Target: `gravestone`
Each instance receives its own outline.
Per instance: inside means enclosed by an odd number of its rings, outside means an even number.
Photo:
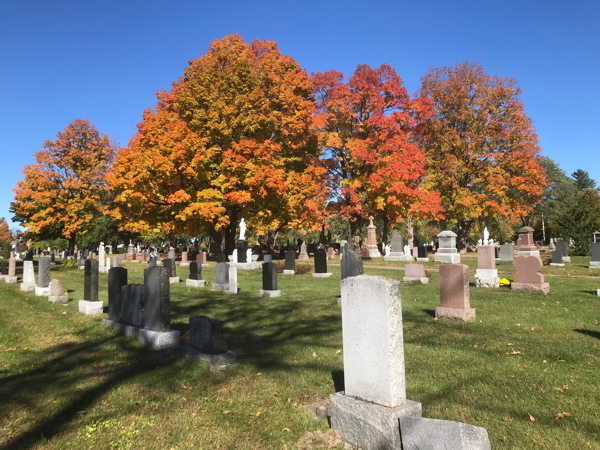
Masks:
[[[591,260],[589,264],[590,269],[591,268],[600,268],[600,236],[599,236],[597,241],[593,243],[592,242],[591,249],[592,253]]]
[[[212,284],[212,289],[215,290],[225,291],[229,289],[229,264],[225,262],[217,262],[216,267],[216,282]]]
[[[368,252],[367,256],[371,258],[376,257],[380,257],[381,255],[378,248],[377,244],[376,231],[376,227],[373,223],[374,218],[373,216],[369,216],[370,223],[367,227],[367,237],[366,248]]]
[[[201,252],[196,255],[196,261],[201,264],[201,267],[208,267],[208,259],[207,261],[208,254],[205,252]]]
[[[306,243],[304,242],[303,241],[300,247],[300,254],[298,258],[300,260],[308,260],[309,258],[307,251]]]
[[[50,280],[50,257],[43,256],[39,258],[38,267],[38,282],[35,289],[36,296],[46,296],[50,295],[50,290],[49,286]]]
[[[404,266],[404,276],[403,281],[406,282],[418,281],[424,284],[428,284],[429,279],[426,277],[424,265],[420,264],[408,264]]]
[[[557,250],[561,251],[562,255],[562,262],[570,262],[570,258],[568,255],[568,245],[566,241],[560,240],[556,242],[556,250]]]
[[[174,260],[176,259],[176,253],[174,248],[172,247],[171,246],[168,252],[168,258]]]
[[[152,267],[144,270],[144,306],[143,310],[144,324],[144,328],[154,331],[163,332],[170,332],[170,281],[167,270],[162,267]]]
[[[557,266],[564,267],[562,250],[557,249],[552,252],[552,256],[551,265],[553,266]]]
[[[412,248],[412,255],[414,259],[418,258],[418,247],[416,246]]]
[[[341,279],[342,280],[346,278],[361,275],[364,273],[363,261],[362,260],[355,251],[351,250],[351,247],[349,243],[346,243],[342,249],[343,258],[340,261]]]
[[[541,259],[536,256],[519,256],[515,259],[514,263],[516,270],[516,279],[511,285],[511,290],[519,290],[549,293],[549,287],[548,283],[544,283],[544,276],[539,273],[543,266]]]
[[[470,321],[475,320],[476,312],[474,308],[470,308],[468,270],[468,266],[463,264],[445,264],[440,267],[440,307],[436,307],[435,314],[436,317],[450,319],[456,319],[464,321]]]
[[[108,273],[108,316],[110,320],[120,321],[121,301],[121,294],[123,286],[127,285],[127,269],[120,267],[112,267]]]
[[[417,258],[416,258],[418,262],[427,262],[429,261],[428,254],[428,250],[426,245],[421,245],[419,246],[418,247],[418,254]]]
[[[248,262],[246,256],[247,256],[248,244],[247,240],[243,239],[239,239],[241,240],[238,240],[236,245],[238,261],[236,262],[243,263]]]
[[[111,265],[114,269],[115,268],[120,266],[120,257],[115,255],[111,257]]]
[[[477,247],[477,257],[478,263],[476,271],[476,286],[484,288],[500,288],[500,279],[498,276],[498,271],[496,268],[496,262],[495,253],[496,247],[493,245],[483,245]]]
[[[9,284],[17,283],[16,268],[16,259],[12,257],[10,257],[8,263],[8,271],[7,275],[4,279],[6,283],[11,283]]]
[[[24,261],[33,261],[33,252],[32,250],[28,250],[25,257]]]
[[[330,258],[334,258],[335,256],[335,249],[332,247],[328,247],[327,252],[327,257]]]
[[[208,365],[211,371],[215,372],[236,366],[236,357],[235,353],[228,351],[221,328],[220,323],[206,316],[193,316],[189,318],[189,345],[182,348],[185,357],[199,361]]]
[[[52,303],[68,303],[68,297],[65,292],[61,285],[60,281],[57,279],[53,279],[50,284],[50,294],[47,299]]]
[[[164,267],[167,271],[169,279],[170,284],[176,284],[180,281],[176,274],[176,263],[175,259],[169,258],[163,260],[163,265]]]
[[[218,256],[217,254],[216,261],[218,263],[227,263],[228,261],[228,259],[226,255],[224,254],[219,254]]]
[[[261,297],[269,296],[270,297],[276,297],[281,295],[281,291],[277,289],[277,265],[270,261],[262,263],[262,289],[259,293]]]
[[[265,253],[263,262],[272,262],[272,255],[270,254],[266,254]]]
[[[287,250],[285,253],[284,274],[295,274],[296,264],[296,251],[294,250]]]
[[[121,287],[120,301],[121,299],[119,318],[119,322],[137,327],[144,327],[144,302],[145,298],[144,291],[144,285],[140,284],[126,284]]]
[[[201,264],[196,261],[192,261],[189,265],[189,275],[186,281],[186,286],[197,287],[204,287],[205,283],[202,276],[202,268]]]
[[[237,287],[237,267],[234,265],[230,264],[229,267],[229,289],[225,292],[232,294],[237,294],[239,291]]]
[[[185,251],[181,253],[181,261],[180,266],[183,267],[189,266],[188,257],[188,253],[189,252]]]
[[[25,260],[23,264],[23,281],[20,285],[20,291],[34,291],[36,286],[35,281],[35,275],[33,261],[29,261]]]
[[[150,258],[150,260],[148,262],[148,267],[157,267],[157,259],[155,258]]]
[[[315,268],[315,272],[311,275],[316,278],[326,278],[331,276],[332,274],[327,272],[327,255],[324,248],[321,247],[316,249],[314,260]]]
[[[98,260],[90,259],[85,261],[84,280],[84,299],[79,301],[78,307],[80,312],[87,315],[103,314],[103,301],[98,300],[99,265]]]
[[[504,244],[499,246],[499,260],[495,261],[497,265],[512,265],[514,256],[513,255],[514,251],[513,244],[509,243],[510,244]]]
[[[460,255],[456,248],[456,239],[457,235],[453,232],[449,230],[446,230],[437,235],[439,239],[439,245],[436,252],[435,259],[436,262],[445,263],[451,263],[453,264],[460,263]]]
[[[99,246],[99,268],[104,268],[105,264],[105,249],[104,244],[102,241]]]
[[[396,233],[392,237],[389,255],[385,255],[384,258],[385,261],[413,261],[413,256],[405,252],[404,243],[403,237]]]
[[[487,430],[483,428],[463,423],[450,421],[417,417],[406,417],[399,418],[399,426],[401,437],[403,450],[492,450]]]
[[[518,246],[517,248],[519,256],[535,256],[539,258],[540,254],[539,249],[535,244],[533,239],[533,235],[534,229],[530,227],[524,227],[519,230],[520,235],[518,241]]]

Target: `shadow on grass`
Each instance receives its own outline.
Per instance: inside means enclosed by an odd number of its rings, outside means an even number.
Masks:
[[[432,317],[435,317],[435,310],[425,309],[421,310],[428,315]]]
[[[583,291],[579,291],[584,294],[589,295],[597,296],[597,292],[593,290],[581,290]]]
[[[581,329],[576,329],[572,331],[574,331],[597,339],[600,339],[600,332],[596,331],[587,330]]]

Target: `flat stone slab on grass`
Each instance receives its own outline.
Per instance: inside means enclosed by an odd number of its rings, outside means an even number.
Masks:
[[[179,284],[180,282],[180,278],[178,277],[169,277],[169,284]]]
[[[410,282],[419,282],[422,284],[428,284],[429,280],[428,278],[408,277],[404,277],[403,280],[405,283]]]
[[[332,276],[332,273],[312,273],[312,277],[315,278],[327,278]]]
[[[43,287],[36,286],[35,289],[35,295],[38,296],[49,296],[50,294],[50,286],[41,288]]]
[[[36,286],[34,285],[36,284],[26,283],[21,283],[20,286],[20,290],[23,291],[35,291]]]
[[[281,290],[260,290],[260,297],[277,297],[281,296]]]
[[[229,283],[212,283],[212,290],[221,291],[228,291],[229,289]]]
[[[7,283],[12,284],[17,283],[18,280],[16,276],[5,276],[4,281]]]
[[[94,315],[103,314],[104,302],[102,301],[94,301],[80,300],[78,306],[80,313],[87,315]]]
[[[400,417],[400,432],[402,439],[402,450],[490,450],[492,449],[486,429],[479,427],[458,422],[432,419],[417,417]]]
[[[283,274],[288,275],[294,275],[295,273],[295,271],[293,270],[285,270],[284,269]]]
[[[199,280],[187,279],[186,282],[186,286],[197,287],[197,288],[204,287],[206,282],[206,280]]]
[[[230,267],[234,267],[240,270],[252,270],[261,269],[262,267],[262,262],[249,262],[251,263],[245,262],[247,263],[229,263]]]
[[[413,256],[411,255],[396,255],[390,254],[392,255],[388,255],[384,256],[384,261],[393,261],[412,262],[413,260]]]
[[[216,354],[208,354],[190,346],[185,346],[181,348],[184,357],[207,364],[211,372],[216,372],[228,369],[232,369],[238,366],[236,359],[236,355],[233,351],[228,351],[224,353]]]
[[[435,256],[435,261],[441,263],[451,263],[455,264],[460,263],[460,254],[458,253],[441,253],[437,252]],[[419,258],[416,259],[419,260]]]
[[[180,331],[174,330],[163,332],[154,331],[130,325],[125,324],[109,319],[102,319],[102,322],[127,336],[135,337],[144,344],[147,345],[156,350],[172,348],[178,348],[180,344]]]
[[[52,303],[68,303],[69,299],[68,296],[60,295],[52,295],[48,296],[48,301]]]

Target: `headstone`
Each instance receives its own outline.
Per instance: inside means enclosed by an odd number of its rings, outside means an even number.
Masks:
[[[564,266],[563,259],[563,255],[561,249],[557,249],[552,252],[552,256],[551,265],[554,266],[559,266],[563,267]]]
[[[33,261],[29,261],[25,260],[23,264],[23,281],[20,286],[20,290],[25,291],[35,291],[35,275]]]
[[[309,256],[307,252],[307,247],[305,242],[302,242],[301,246],[300,247],[300,254],[298,258],[300,260],[308,260],[309,258]]]
[[[514,256],[513,255],[514,252],[513,243],[506,244],[500,245],[499,250],[499,260],[495,262],[498,265],[512,265]]]
[[[425,267],[421,264],[406,264],[404,267],[404,277],[403,281],[406,282],[418,281],[423,284],[427,284],[429,280],[426,276],[425,271]]]
[[[8,283],[12,284],[17,282],[16,269],[16,259],[12,257],[10,257],[8,263],[8,273],[6,277],[5,278],[5,282]]]
[[[328,258],[334,258],[335,256],[335,251],[333,247],[329,247],[327,250],[327,254]]]
[[[449,230],[446,230],[437,235],[439,239],[439,246],[437,249],[435,259],[436,262],[447,263],[460,263],[460,255],[456,248],[456,239],[457,235],[453,232]]]
[[[470,307],[469,293],[468,266],[463,264],[445,264],[440,267],[440,307],[436,307],[435,314],[436,317],[466,321],[471,321],[475,319],[476,315],[475,309]]]
[[[202,268],[201,264],[196,261],[192,261],[189,265],[189,275],[186,281],[186,286],[199,287],[204,287],[205,281],[202,277]]]
[[[105,265],[105,247],[103,242],[101,242],[99,248],[99,267],[104,267]]]
[[[127,248],[127,254],[131,254],[133,253],[133,249],[134,247],[132,243],[132,240],[130,240],[130,243]]]
[[[234,265],[229,265],[229,289],[226,291],[231,294],[236,294],[238,293],[237,282],[237,267]]]
[[[418,248],[418,254],[417,261],[420,262],[428,262],[429,260],[428,254],[428,250],[426,245],[420,245]]]
[[[373,216],[369,216],[370,225],[367,228],[367,240],[366,247],[368,251],[368,257],[380,257],[381,255],[378,248],[377,243],[376,231],[376,227],[373,223],[374,218]]]
[[[600,268],[600,238],[599,236],[598,240],[591,245],[592,255],[589,265],[590,268]]]
[[[570,258],[568,254],[568,245],[566,241],[560,240],[556,242],[556,250],[557,250],[561,251],[562,255],[562,262],[570,262]]]
[[[123,286],[127,285],[127,269],[120,267],[113,267],[108,272],[108,316],[110,320],[120,321],[121,301],[121,294]]]
[[[322,248],[318,248],[315,254],[314,260],[315,268],[315,274],[327,274],[327,256],[325,250]]]
[[[152,267],[144,270],[144,294],[145,294],[143,315],[144,319],[144,328],[154,331],[162,332],[166,332],[170,330],[170,283],[167,269],[163,267]]]
[[[144,285],[140,284],[126,284],[121,287],[121,293],[120,297],[121,303],[120,307],[119,322],[137,327],[144,327],[144,299],[145,301]],[[162,269],[157,267],[152,269]]]
[[[185,251],[181,253],[181,261],[180,265],[183,266],[188,265],[188,253],[189,252]]]
[[[412,255],[414,258],[418,258],[418,247],[416,246],[414,247],[413,247],[412,251]]]
[[[237,243],[236,247],[237,253],[237,262],[241,263],[252,262],[250,261],[246,261],[247,252],[248,248],[248,244],[247,240],[243,239],[245,240],[238,240]]]
[[[496,247],[493,245],[483,245],[477,247],[477,253],[478,265],[476,271],[476,286],[486,288],[500,288],[500,281],[496,267],[495,251]]]
[[[47,299],[52,303],[68,303],[68,297],[65,293],[63,287],[58,279],[53,279],[50,284],[50,294]]]
[[[364,268],[362,259],[358,256],[356,252],[350,250],[350,244],[346,243],[342,249],[343,258],[342,258],[340,263],[341,279],[342,280],[348,277],[352,277],[364,274]]]
[[[170,258],[169,258],[162,260],[164,268],[168,271],[168,276],[171,278],[176,277],[176,267],[175,260]]]
[[[483,428],[463,423],[450,421],[417,417],[411,417],[405,416],[399,418],[399,427],[402,440],[402,450],[492,450],[487,430]]]
[[[526,226],[527,227],[522,227],[519,231],[520,235],[518,241],[518,246],[517,248],[519,256],[536,256],[539,258],[540,254],[539,249],[535,244],[533,239],[533,235],[534,229]]]
[[[208,256],[206,252],[199,252],[196,257],[196,261],[200,263],[202,266],[203,267],[207,267],[207,256]]]
[[[25,257],[25,261],[33,261],[33,252],[32,250],[28,250]]]
[[[43,256],[39,258],[38,269],[38,280],[37,287],[42,288],[46,288],[49,286],[50,278],[50,257]]]
[[[296,251],[294,250],[287,250],[285,253],[284,274],[295,274],[296,264]]]
[[[553,238],[550,238],[550,242],[548,248],[549,250],[554,251],[556,249]]]
[[[89,259],[85,261],[84,282],[84,300],[91,301],[98,301],[98,273],[99,265],[97,260]]]
[[[362,275],[345,278],[341,284],[341,304],[343,337],[344,379],[345,391],[331,395],[331,426],[344,440],[357,447],[367,450],[401,448],[401,443],[398,422],[400,416],[421,415],[421,405],[406,399],[405,384],[402,309],[399,282],[388,278]],[[344,253],[344,260],[350,251]]]
[[[183,348],[183,354],[187,357],[199,361],[208,365],[211,371],[218,371],[236,366],[236,357],[235,353],[228,351],[221,328],[220,323],[206,316],[192,316],[189,320],[189,345]]]
[[[549,289],[548,283],[544,283],[544,276],[539,273],[543,266],[541,259],[536,256],[519,256],[515,259],[514,263],[516,270],[516,279],[511,285],[511,290],[538,291],[548,293]]]
[[[264,262],[272,262],[272,255],[268,254],[265,254],[264,257]]]
[[[593,243],[600,243],[600,231],[595,231],[593,234]]]
[[[384,260],[387,261],[413,261],[413,256],[407,253],[405,249],[404,241],[403,237],[398,234],[394,234],[392,238],[390,249],[390,253],[385,255]]]
[[[212,286],[212,290],[220,290],[225,291],[229,289],[229,264],[225,262],[217,262],[216,267],[216,282]]]
[[[172,247],[171,246],[168,252],[168,258],[174,260],[176,259],[176,256],[175,249]]]

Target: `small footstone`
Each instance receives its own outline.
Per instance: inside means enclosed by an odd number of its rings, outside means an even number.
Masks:
[[[17,283],[18,280],[16,276],[6,276],[4,279],[5,282],[11,284]]]
[[[95,301],[79,300],[79,312],[88,315],[95,315],[102,314],[104,305],[103,301]]]
[[[219,322],[205,316],[194,316],[189,318],[189,346],[184,347],[182,350],[185,357],[199,361],[208,365],[211,371],[219,371],[237,366],[235,353],[228,350],[221,329]]]
[[[284,269],[283,274],[288,275],[294,275],[295,273],[295,271],[293,270],[285,270]]]
[[[312,277],[317,278],[327,278],[332,276],[332,273],[314,273],[313,272]]]
[[[400,417],[400,433],[402,441],[402,449],[407,450],[491,450],[491,444],[489,440],[487,430],[483,428],[458,422],[432,419],[417,417]]]
[[[260,296],[263,297],[277,297],[281,296],[281,290],[260,290]]]
[[[205,280],[201,280],[187,279],[186,282],[186,286],[195,287],[199,288],[205,286]]]
[[[180,278],[178,277],[169,277],[169,284],[179,284],[180,280]]]

